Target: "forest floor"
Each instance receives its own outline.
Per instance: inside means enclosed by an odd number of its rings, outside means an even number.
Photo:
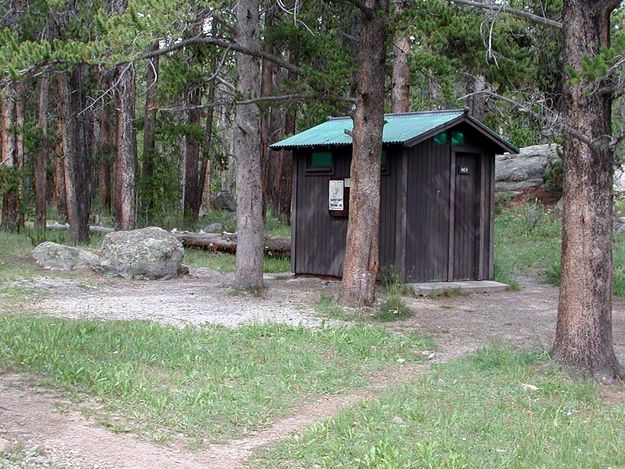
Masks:
[[[154,443],[124,432],[114,432],[98,424],[98,419],[75,410],[71,400],[57,389],[45,384],[40,375],[24,374],[10,370],[0,375],[0,452],[4,450],[18,462],[0,459],[0,467],[156,468],[177,467],[219,468],[242,467],[263,448],[273,446],[290,435],[308,428],[362,401],[374,398],[401,382],[417,379],[433,365],[471,354],[482,347],[500,344],[528,349],[546,349],[553,338],[558,289],[533,277],[520,278],[521,290],[465,296],[443,296],[435,298],[404,298],[415,314],[412,318],[376,326],[398,333],[418,332],[435,340],[438,348],[434,359],[367,373],[365,387],[346,388],[334,394],[304,400],[268,425],[244,435],[191,450],[187,445]],[[145,320],[178,326],[212,324],[235,326],[266,321],[317,328],[335,320],[320,317],[317,305],[319,298],[337,293],[338,282],[307,278],[268,278],[266,289],[258,294],[234,294],[227,287],[231,275],[201,268],[191,270],[191,275],[173,280],[157,282],[136,282],[86,275],[75,277],[49,275],[35,276],[13,281],[13,287],[28,292],[26,310],[38,317],[132,321]],[[625,300],[616,298],[614,310],[614,329],[617,354],[625,360]],[[268,467],[261,457],[258,467]]]

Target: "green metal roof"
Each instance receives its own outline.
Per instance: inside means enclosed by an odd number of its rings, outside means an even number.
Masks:
[[[383,130],[383,144],[402,144],[411,146],[434,134],[444,130],[463,121],[470,123],[479,130],[485,133],[501,147],[513,153],[518,153],[518,149],[462,110],[447,110],[443,111],[431,111],[385,115],[385,124]],[[332,118],[321,124],[271,145],[272,149],[287,149],[318,146],[352,145],[352,137],[345,132],[353,131],[353,121],[351,117]]]

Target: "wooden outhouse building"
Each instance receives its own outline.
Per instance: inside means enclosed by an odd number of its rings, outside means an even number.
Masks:
[[[518,149],[463,110],[445,110],[386,115],[383,136],[380,224],[380,264],[382,269],[391,269],[398,273],[403,282],[478,280],[492,279],[494,274],[493,254],[494,238],[494,175],[495,155],[507,152],[518,153]],[[293,273],[340,277],[343,269],[349,208],[350,168],[352,145],[350,134],[354,124],[350,117],[331,118],[321,124],[272,145],[273,149],[293,150],[293,198],[291,252]]]

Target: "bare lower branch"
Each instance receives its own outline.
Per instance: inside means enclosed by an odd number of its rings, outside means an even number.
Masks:
[[[226,97],[214,100],[213,102],[201,105],[188,107],[155,108],[156,110],[166,112],[183,112],[191,110],[195,110],[228,105],[244,105],[266,103],[288,101],[297,101],[307,99],[325,99],[337,101],[353,102],[355,100],[351,98],[337,97],[321,97],[313,93],[302,93],[300,94],[291,94],[259,97],[245,100],[236,100],[231,97]]]
[[[269,53],[261,49],[250,49],[239,44],[222,39],[213,37],[199,36],[189,39],[183,40],[162,48],[157,51],[150,51],[139,55],[137,59],[147,59],[166,54],[194,45],[208,44],[230,49],[239,52],[267,60],[295,74],[300,75],[304,73],[302,69],[278,56]]]
[[[549,119],[543,115],[530,109],[527,105],[489,90],[486,90],[468,94],[458,99],[461,100],[477,95],[482,95],[491,97],[500,101],[506,102],[514,107],[519,111],[527,114],[538,121],[555,127],[562,132],[570,135],[594,149],[597,149],[597,139],[594,140],[580,132],[562,120],[561,116],[557,113],[550,111],[552,119]]]
[[[503,12],[535,22],[544,25],[561,29],[563,27],[562,23],[551,19],[518,9],[509,7],[503,4],[490,3],[471,0],[451,0],[450,4],[455,4],[473,7],[487,10],[495,12]]]

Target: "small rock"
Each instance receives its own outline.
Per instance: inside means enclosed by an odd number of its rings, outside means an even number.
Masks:
[[[234,212],[236,211],[236,201],[235,197],[231,192],[225,191],[221,191],[212,199],[212,204],[215,209],[223,211]]]
[[[540,389],[536,386],[531,384],[523,383],[520,385],[526,390],[534,392],[539,390]]]
[[[224,225],[220,223],[212,223],[208,225],[204,228],[205,232],[210,234],[217,233],[222,233],[225,229]]]
[[[69,271],[77,269],[86,269],[93,268],[101,264],[101,258],[94,253],[89,251],[70,246],[63,245],[51,242],[45,242],[38,245],[32,252],[32,256],[40,267],[52,270],[56,270]]]
[[[554,211],[557,215],[561,215],[563,214],[564,206],[564,197],[561,197],[558,201],[554,207]]]
[[[3,438],[0,438],[0,452],[9,452],[13,446],[13,445],[10,441]]]
[[[404,424],[404,420],[399,416],[394,416],[391,420],[392,423],[397,424]]]

